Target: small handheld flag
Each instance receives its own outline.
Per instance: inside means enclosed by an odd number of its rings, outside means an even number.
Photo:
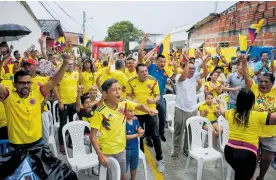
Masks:
[[[258,34],[260,30],[263,25],[264,21],[264,19],[262,19],[257,23],[259,24],[253,24],[249,27],[248,31],[249,29],[249,35],[251,42],[251,44],[253,44],[257,35]]]
[[[239,34],[239,44],[241,53],[245,53],[247,49],[247,36],[245,35]]]

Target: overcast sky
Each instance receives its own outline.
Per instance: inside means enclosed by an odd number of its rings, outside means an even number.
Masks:
[[[62,21],[61,22],[66,31],[82,33],[83,10],[85,11],[87,20],[86,27],[89,37],[93,36],[95,40],[103,40],[107,33],[107,29],[116,22],[124,20],[130,21],[137,27],[141,29],[145,32],[152,33],[165,34],[171,31],[173,27],[179,26],[185,24],[192,25],[204,18],[215,11],[215,1],[195,1],[171,2],[173,1],[161,2],[156,1],[150,2],[139,1],[131,2],[133,1],[123,2],[98,2],[72,1],[68,2],[64,1],[59,1],[56,3],[47,1],[49,2],[43,2],[46,7],[55,18]],[[27,2],[38,19],[53,19],[38,1]],[[235,3],[235,1],[219,1],[217,7],[217,13],[222,12]],[[70,19],[57,5],[58,3],[74,20]]]

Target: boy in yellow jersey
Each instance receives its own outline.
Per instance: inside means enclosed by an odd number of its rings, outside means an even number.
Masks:
[[[125,75],[129,78],[133,77],[133,76],[137,75],[136,73],[135,66],[136,62],[135,64],[135,59],[131,58],[127,58],[126,61],[126,65],[127,69],[125,69]]]
[[[158,82],[154,77],[148,75],[148,70],[146,65],[144,64],[138,64],[136,67],[137,76],[132,77],[129,81],[129,82],[131,89],[131,90],[126,92],[128,97],[133,99],[137,102],[142,104],[146,104],[148,108],[156,108],[156,104],[160,99],[160,94]],[[164,169],[163,161],[161,145],[161,142],[158,129],[158,116],[151,116],[147,113],[139,111],[137,111],[136,114],[137,117],[141,126],[142,127],[146,126],[146,134],[147,136],[152,138],[156,154],[157,163],[159,172],[163,172],[165,168]],[[143,140],[143,138],[141,138],[140,148],[143,152],[144,151]]]
[[[121,97],[122,99],[126,99],[126,93],[129,89],[130,91],[130,87],[128,83],[128,77],[124,74],[125,66],[124,61],[122,60],[117,60],[115,63],[115,71],[114,71],[110,73],[111,77],[117,80],[121,87],[122,92]]]
[[[41,107],[41,103],[44,99],[44,98],[56,84],[58,84],[62,78],[67,68],[69,56],[64,54],[64,63],[60,69],[54,77],[49,81],[46,84],[38,86],[36,89],[31,89],[31,85],[32,83],[30,74],[27,71],[21,70],[15,73],[14,78],[14,83],[15,90],[11,90],[10,88],[7,88],[0,84],[0,98],[4,105],[7,119],[8,133],[9,142],[14,149],[18,149],[27,148],[39,144],[43,144],[42,135]]]
[[[94,148],[98,156],[100,164],[106,167],[109,167],[107,160],[108,157],[113,157],[119,162],[121,171],[121,180],[126,180],[126,156],[125,152],[126,142],[126,117],[125,117],[127,109],[136,109],[140,111],[145,112],[151,115],[156,115],[157,113],[156,108],[150,109],[144,105],[135,103],[127,100],[125,101],[121,101],[121,88],[117,80],[113,79],[107,79],[102,85],[102,90],[105,101],[95,111],[93,116],[90,121],[91,127],[91,140]],[[111,171],[108,170],[109,179],[116,179],[116,175],[111,172],[115,172],[111,166]],[[97,141],[96,134],[100,130],[100,136]]]
[[[62,79],[58,85],[58,86],[54,88],[54,92],[55,96],[58,101],[59,111],[60,121],[60,125],[58,133],[60,148],[60,153],[65,154],[64,144],[62,136],[62,129],[65,124],[66,126],[67,120],[67,115],[69,119],[69,123],[73,121],[73,116],[76,112],[76,108],[75,106],[77,95],[79,80],[79,73],[74,71],[74,61],[71,59],[68,63],[68,67]],[[71,138],[69,138],[69,148],[71,144]]]

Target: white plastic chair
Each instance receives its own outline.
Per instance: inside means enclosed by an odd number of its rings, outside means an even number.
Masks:
[[[138,143],[139,141],[138,145],[139,149],[139,160],[142,160],[144,169],[144,172],[145,180],[149,179],[147,177],[147,167],[146,158],[144,153],[140,148],[140,138],[138,138]]]
[[[108,166],[109,164],[112,168],[113,166],[116,171],[116,180],[120,180],[121,174],[120,166],[118,162],[115,158],[111,157],[109,157],[107,161],[108,161]],[[100,168],[99,180],[106,180],[107,174],[107,168],[105,168],[105,167],[101,165]]]
[[[167,113],[168,111],[169,105],[168,107],[169,102],[174,101],[176,101],[176,95],[174,94],[167,94],[163,95],[164,100],[165,98],[166,104],[166,111]],[[166,113],[167,115],[166,116],[167,121],[168,119],[168,114]]]
[[[168,129],[172,134],[172,146],[173,148],[173,143],[174,143],[173,139],[174,135],[174,124],[175,110],[175,106],[176,102],[174,101],[172,101],[168,103],[167,116],[168,114],[167,118],[168,116]]]
[[[201,180],[204,163],[207,161],[214,161],[220,159],[221,161],[221,175],[222,179],[224,179],[223,162],[223,157],[220,152],[216,151],[213,147],[212,138],[212,128],[211,124],[206,118],[199,116],[195,116],[190,118],[186,121],[186,125],[187,127],[191,127],[192,142],[190,142],[189,135],[190,128],[186,128],[188,129],[188,140],[189,154],[186,163],[185,172],[187,172],[187,170],[191,157],[198,161],[197,176],[197,180]],[[203,149],[202,144],[201,136],[201,131],[204,121],[208,126],[208,147]]]
[[[59,119],[58,114],[58,107],[57,109],[58,105],[58,101],[56,101],[58,100],[54,101],[53,106],[53,114],[54,126],[55,130],[58,130],[60,126],[60,123],[58,119]]]
[[[220,132],[220,127],[224,128],[223,129],[223,133],[221,134],[219,134],[219,141],[220,149],[222,153],[222,155],[224,154],[224,150],[225,146],[227,143],[229,139],[229,126],[228,122],[223,116],[219,116],[218,120],[219,126],[220,124],[219,129]],[[228,163],[227,166],[227,171],[226,180],[230,180],[231,179],[231,175],[233,171],[231,166]]]
[[[56,143],[54,135],[54,131],[53,118],[51,111],[48,111],[48,113],[50,121],[49,137],[48,142],[50,148],[52,149],[53,153],[55,156],[56,157],[58,158],[58,155]]]
[[[87,126],[90,130],[90,126],[88,122],[82,121],[75,121],[68,123],[63,127],[62,132],[62,133],[64,144],[67,160],[70,165],[75,173],[78,175],[78,171],[81,170],[87,169],[98,166],[99,163],[98,160],[97,154],[94,152],[87,154],[85,151],[84,138],[84,130]],[[66,141],[66,132],[68,131],[70,135],[72,140],[73,152],[73,156],[71,157],[68,156]]]
[[[196,95],[197,99],[197,102],[200,103],[204,101],[205,101],[205,97],[204,93],[200,93]]]

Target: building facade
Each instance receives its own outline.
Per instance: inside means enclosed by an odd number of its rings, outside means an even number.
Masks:
[[[239,45],[238,37],[239,33],[247,35],[248,45],[251,45],[249,40],[248,31],[248,27],[252,24],[256,24],[262,19],[264,19],[264,23],[260,33],[259,33],[252,46],[276,46],[276,1],[241,1],[243,2],[238,2],[226,10],[219,14],[212,13],[208,16],[196,24],[188,30],[188,44],[190,48],[194,44],[201,44],[205,47],[234,47]]]

